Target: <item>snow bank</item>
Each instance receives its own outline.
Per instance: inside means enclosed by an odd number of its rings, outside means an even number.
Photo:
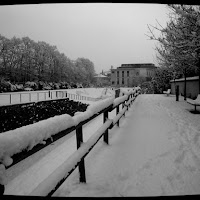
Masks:
[[[44,139],[45,140],[56,134],[61,131],[62,131],[70,127],[74,126],[74,122],[72,117],[67,114],[63,114],[65,115],[56,116],[49,118],[50,119],[40,121],[34,124],[32,124],[18,128],[14,130],[7,131],[0,134],[0,162],[1,162],[6,166],[7,166],[11,165],[13,161],[11,157],[13,155],[22,151],[23,150],[27,149],[29,150],[39,143],[44,143]]]

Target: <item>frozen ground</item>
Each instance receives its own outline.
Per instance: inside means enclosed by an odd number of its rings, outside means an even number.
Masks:
[[[193,114],[189,111],[195,108],[191,105],[185,102],[181,96],[177,103],[174,96],[156,95],[145,94],[138,96],[124,118],[120,119],[120,127],[115,127],[109,131],[109,145],[106,145],[101,139],[88,155],[85,160],[86,168],[86,174],[87,184],[81,184],[79,183],[77,170],[67,179],[55,193],[54,196],[90,196],[94,197],[117,196],[159,196],[200,194],[200,124],[199,122],[200,114]],[[10,171],[10,179],[7,185],[5,194],[27,194],[34,188],[36,184],[46,177],[73,152],[76,148],[74,132],[43,152],[42,156],[39,155],[35,157],[29,158],[29,162],[25,162],[18,166],[14,171],[20,172],[14,176]],[[88,139],[92,133],[100,127],[102,123],[102,116],[99,116],[84,127],[84,142]],[[112,119],[115,115],[115,110],[108,116]]]
[[[94,197],[111,196],[156,196],[183,195],[200,194],[200,125],[199,121],[200,115],[189,113],[193,107],[185,102],[181,96],[180,101],[176,102],[174,96],[156,95],[139,95],[130,110],[127,114],[125,120],[120,121],[120,128],[115,127],[110,133],[110,145],[106,145],[102,142],[98,143],[86,159],[86,172],[87,184],[80,184],[78,181],[78,174],[74,173],[58,190],[54,196],[90,196]]]

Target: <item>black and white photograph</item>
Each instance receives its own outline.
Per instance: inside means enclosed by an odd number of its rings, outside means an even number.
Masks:
[[[10,4],[0,5],[0,198],[34,198],[48,197],[52,198],[75,197],[171,197],[193,197],[200,194],[200,5],[156,3],[123,3],[101,2],[71,3],[52,3]]]

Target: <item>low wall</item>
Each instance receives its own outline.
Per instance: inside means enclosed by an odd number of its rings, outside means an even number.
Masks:
[[[190,98],[195,99],[199,93],[199,77],[197,76],[193,77],[190,77],[186,78],[186,97]],[[180,78],[182,79],[175,79],[175,83],[174,84],[174,80],[172,80],[170,81],[171,85],[171,93],[174,94],[175,94],[175,88],[178,84],[179,88],[179,94],[183,96],[184,94],[184,78]]]

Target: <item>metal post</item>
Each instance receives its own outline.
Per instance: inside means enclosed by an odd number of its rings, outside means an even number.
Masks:
[[[11,103],[11,93],[10,95],[10,105]]]

